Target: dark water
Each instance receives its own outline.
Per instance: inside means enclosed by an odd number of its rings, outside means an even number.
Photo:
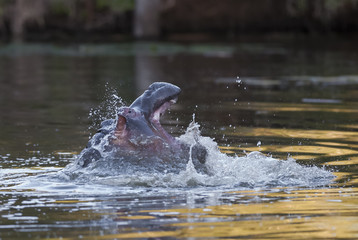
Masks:
[[[327,239],[331,238],[354,239],[358,237],[358,167],[358,57],[355,40],[339,39],[320,41],[299,39],[287,41],[245,41],[235,44],[218,44],[128,43],[108,45],[52,45],[48,44],[2,45],[0,51],[0,239],[79,239],[154,238],[208,238],[293,239]],[[163,125],[175,136],[187,136],[185,132],[195,113],[195,121],[200,124],[202,139],[211,152],[209,164],[217,171],[211,176],[201,175],[189,168],[179,174],[147,174],[143,172],[134,175],[102,176],[89,173],[81,179],[70,181],[61,175],[61,171],[85,146],[90,135],[94,134],[100,119],[113,116],[116,99],[113,95],[120,96],[123,102],[129,104],[153,81],[168,81],[183,88],[178,102],[162,120]]]

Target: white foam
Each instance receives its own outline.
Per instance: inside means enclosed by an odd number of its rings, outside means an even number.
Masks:
[[[334,177],[332,173],[324,169],[314,166],[303,166],[299,164],[292,158],[285,160],[276,159],[258,152],[252,152],[243,157],[233,156],[226,155],[220,151],[216,142],[212,139],[208,137],[204,137],[200,135],[199,125],[193,121],[188,127],[186,133],[178,138],[182,142],[192,145],[199,143],[207,149],[208,153],[206,163],[208,170],[208,174],[198,173],[190,159],[185,169],[178,173],[168,172],[146,172],[141,169],[137,171],[133,171],[129,174],[117,174],[112,172],[104,176],[103,169],[98,170],[94,169],[90,171],[83,169],[82,180],[95,182],[97,184],[102,184],[114,186],[129,186],[134,187],[138,186],[153,187],[180,188],[185,187],[248,187],[259,187],[272,186],[276,187],[293,186],[313,186],[326,185],[330,183]]]
[[[186,133],[179,137],[179,140],[190,145],[198,143],[205,147],[208,153],[206,163],[208,174],[197,172],[190,158],[185,168],[180,171],[147,171],[142,167],[131,166],[130,171],[118,171],[105,161],[101,164],[86,168],[78,167],[74,164],[59,171],[55,168],[23,169],[1,169],[0,174],[0,179],[6,189],[15,189],[19,190],[30,189],[40,192],[47,192],[73,194],[110,194],[120,191],[136,191],[142,188],[158,189],[163,188],[172,190],[185,188],[205,188],[226,189],[230,188],[239,189],[294,186],[315,187],[329,185],[335,177],[332,173],[316,166],[304,166],[299,164],[293,159],[281,160],[270,157],[258,152],[252,152],[243,157],[226,155],[220,151],[216,142],[211,138],[200,135],[199,125],[194,120],[188,127]]]

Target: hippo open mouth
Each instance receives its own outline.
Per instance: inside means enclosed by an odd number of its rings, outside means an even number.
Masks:
[[[171,145],[175,145],[176,141],[171,135],[167,133],[160,123],[160,118],[169,107],[176,102],[181,91],[181,89],[173,84],[161,82],[157,82],[150,85],[148,89],[140,96],[128,107],[124,107],[120,108],[118,116],[116,129],[117,133],[117,137],[132,139],[139,136],[158,136]]]

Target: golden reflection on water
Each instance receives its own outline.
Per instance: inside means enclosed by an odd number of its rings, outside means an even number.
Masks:
[[[131,227],[124,227],[117,233],[99,235],[95,234],[83,235],[84,239],[161,238],[165,237],[178,238],[231,238],[258,239],[338,239],[358,239],[358,188],[296,189],[283,188],[270,191],[265,190],[235,191],[224,193],[237,199],[239,203],[211,205],[200,208],[188,204],[181,208],[153,209],[142,210],[128,213],[126,212],[108,213],[117,216],[118,221],[131,221]],[[151,230],[151,222],[165,221],[161,228]],[[168,223],[168,219],[178,219],[172,223]],[[63,237],[62,240],[76,239]],[[250,202],[244,202],[246,198]],[[74,216],[74,220],[80,216]]]
[[[250,102],[249,104],[246,102],[235,102],[235,109],[250,110],[255,110],[269,112],[267,111],[276,112],[303,112],[307,111],[312,112],[322,112],[345,113],[358,113],[358,104],[354,103],[346,104],[318,104],[320,105],[315,104],[301,103],[303,104],[295,103],[281,103],[273,102],[275,103],[269,102]],[[228,103],[222,107],[224,107],[232,109],[232,103]]]
[[[328,165],[346,166],[347,165],[358,165],[358,157],[352,157],[347,160],[341,161],[336,161],[325,163]]]
[[[358,132],[348,131],[326,130],[312,130],[294,129],[260,128],[253,128],[241,127],[239,132],[234,133],[241,136],[246,136],[269,137],[275,137],[298,138],[302,139],[325,140],[329,140],[334,141],[332,140],[351,141],[357,143],[358,141]],[[228,135],[232,134],[232,132],[227,132]]]
[[[358,129],[358,125],[340,125],[340,127],[351,129]]]
[[[252,147],[250,148],[246,147],[245,149],[252,151],[276,152],[289,153],[292,157],[296,158],[296,155],[300,156],[302,160],[303,159],[310,159],[305,155],[298,155],[301,153],[305,153],[312,154],[312,156],[317,155],[321,156],[334,157],[342,156],[347,155],[358,154],[358,151],[347,149],[336,148],[332,147],[314,146],[262,146],[258,147]]]
[[[263,128],[240,128],[240,131],[235,133],[227,133],[227,135],[231,134],[238,135],[245,137],[268,137],[276,138],[279,137],[288,139],[287,144],[273,145],[265,145],[264,140],[260,146],[249,145],[235,146],[220,146],[220,150],[225,153],[234,154],[238,154],[243,151],[247,152],[258,151],[275,155],[288,155],[297,160],[310,160],[319,161],[319,164],[335,167],[349,167],[349,172],[335,170],[333,174],[337,176],[335,186],[355,186],[358,184],[358,180],[354,172],[358,172],[358,132],[354,131],[339,131],[317,130],[287,129]],[[307,144],[298,143],[303,139],[310,144]],[[292,144],[292,142],[297,142],[297,145]]]
[[[166,217],[180,219],[179,223],[167,224],[168,231],[144,231],[136,233],[132,232],[106,235],[96,239],[125,238],[137,238],[164,237],[187,238],[234,237],[268,239],[310,239],[317,238],[321,239],[334,238],[358,238],[358,188],[335,188],[331,189],[314,189],[272,192],[254,191],[241,191],[229,193],[235,195],[255,197],[269,200],[257,202],[211,206],[203,208],[184,208],[140,211],[138,216],[131,216],[131,220],[137,220]]]
[[[342,165],[344,162],[350,165],[357,164],[358,150],[358,138],[358,132],[350,131],[338,131],[318,130],[286,129],[264,128],[246,128],[242,127],[239,132],[233,133],[227,133],[227,135],[233,134],[244,137],[281,137],[289,139],[296,139],[298,143],[300,139],[311,140],[309,145],[300,144],[293,145],[291,140],[289,145],[267,145],[263,144],[259,146],[244,146],[240,147],[230,146],[220,146],[221,150],[226,153],[236,153],[240,151],[257,151],[275,153],[286,153],[296,159],[303,160],[311,160],[320,157],[337,157],[344,160],[337,162],[331,162],[326,164],[337,165]]]

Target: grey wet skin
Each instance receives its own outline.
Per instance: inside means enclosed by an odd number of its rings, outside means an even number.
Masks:
[[[196,169],[200,172],[207,173],[205,163],[207,155],[207,149],[198,143],[192,146],[179,141],[166,132],[159,122],[161,116],[170,106],[176,102],[181,89],[173,84],[162,82],[155,82],[149,86],[147,90],[140,96],[128,107],[121,107],[118,112],[117,118],[103,121],[99,130],[88,143],[85,149],[81,152],[76,161],[79,166],[86,167],[99,160],[112,161],[127,161],[132,162],[155,169],[167,171],[169,168],[175,172],[182,170],[186,165],[190,157],[189,154],[191,151],[191,158]]]
[[[149,118],[151,113],[152,113],[156,110],[162,105],[166,102],[177,99],[181,91],[181,89],[173,84],[161,82],[155,82],[149,86],[147,90],[130,105],[130,108],[138,109],[143,113],[146,118]]]

